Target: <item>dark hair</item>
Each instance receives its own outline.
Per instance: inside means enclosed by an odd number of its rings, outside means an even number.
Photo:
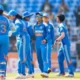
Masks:
[[[31,18],[28,16],[26,17],[24,17],[23,20],[28,20],[25,18]]]
[[[0,10],[0,15],[4,14],[3,13],[3,10]]]
[[[16,18],[21,19],[22,19],[22,16],[18,14],[17,13]]]
[[[25,20],[26,20],[26,16],[25,18],[22,19]]]
[[[63,14],[59,14],[57,17],[59,18],[60,22],[63,22],[65,20],[65,16]]]

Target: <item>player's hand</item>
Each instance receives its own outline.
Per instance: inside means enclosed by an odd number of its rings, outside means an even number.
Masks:
[[[44,38],[44,40],[42,40],[42,43],[45,44],[47,42]]]
[[[33,61],[30,63],[34,65],[35,64]]]
[[[53,43],[55,44],[51,47],[55,48],[56,46],[56,42]]]
[[[57,37],[56,42],[60,42],[60,41]]]
[[[9,31],[8,36],[11,37],[12,35],[12,31]]]

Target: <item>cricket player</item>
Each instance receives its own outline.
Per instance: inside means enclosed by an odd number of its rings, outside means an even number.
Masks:
[[[24,21],[25,20],[27,24],[27,30],[29,35],[30,35],[31,40],[31,44],[32,46],[32,40],[34,36],[34,33],[33,28],[30,22],[30,20],[33,15],[34,14],[29,13],[31,12],[25,11],[23,17]],[[33,57],[33,51],[31,46],[31,50],[32,55]]]
[[[42,14],[43,13],[40,12],[36,13],[36,18],[37,22],[34,26],[34,30],[35,36],[36,42],[35,40],[36,50],[37,58],[39,65],[39,67],[42,73],[44,71],[43,69],[44,67],[43,65],[44,61],[43,63],[42,53],[45,52],[46,43],[44,45],[42,42],[43,39],[45,39],[45,35],[46,31],[45,33],[45,28],[43,24],[42,15]],[[47,53],[43,53],[45,54]]]
[[[8,33],[10,29],[9,27],[9,23],[8,19],[4,16],[3,17],[3,12],[4,10],[2,5],[0,5],[0,80],[5,80],[6,74],[6,69],[8,56],[9,40]]]
[[[58,26],[59,36],[56,40],[56,42],[60,42],[61,40],[62,44],[58,54],[58,60],[60,72],[59,71],[59,76],[60,76],[65,74],[64,67],[64,63],[63,65],[64,61],[64,58],[66,58],[67,66],[68,66],[68,70],[69,74],[66,76],[71,77],[75,76],[74,75],[72,63],[71,59],[70,46],[70,40],[69,40],[67,28],[65,24],[64,25],[65,16],[63,14],[59,14],[57,17],[56,22],[57,20]]]
[[[17,35],[16,38],[16,44],[18,55],[18,59],[19,57],[19,51],[20,49],[19,48],[21,39],[20,41],[20,35]],[[10,22],[14,24],[12,28],[12,26],[10,26],[10,29],[12,29],[16,30],[17,26],[16,28],[15,23],[16,19],[15,20],[11,20],[9,15],[6,17],[8,17]],[[18,64],[18,71],[19,73],[19,69],[20,69]],[[16,18],[21,19],[22,18],[20,18],[16,16]],[[14,14],[12,15],[15,15],[17,14],[17,12]],[[18,74],[18,77],[22,75]],[[19,63],[20,65],[20,62]]]
[[[14,24],[15,24],[16,30],[14,32],[10,31],[9,34],[9,36],[18,36],[17,41],[18,55],[19,59],[18,66],[18,72],[19,76],[16,78],[25,78],[26,74],[25,69],[26,55],[26,37],[28,36],[25,24],[24,24],[21,16],[14,10],[10,10],[9,14],[8,12],[9,19],[13,20]]]
[[[47,31],[46,36],[47,34],[46,40],[47,44],[47,48],[46,53],[47,51],[47,56],[48,68],[48,73],[52,72],[51,71],[51,52],[52,46],[54,43],[54,30],[53,26],[49,21],[49,14],[45,13],[43,15],[43,22],[46,28],[46,33]]]
[[[31,17],[33,14],[29,13],[31,12],[25,11],[23,14],[23,18],[25,23],[26,23],[27,32],[28,32],[30,38],[30,42],[28,46],[28,50],[29,49],[27,53],[28,58],[27,58],[26,62],[29,70],[28,69],[28,73],[27,77],[34,77],[33,72],[34,74],[34,69],[33,56],[32,47],[31,46],[32,42],[32,38],[34,35],[34,33],[32,27],[29,22]]]

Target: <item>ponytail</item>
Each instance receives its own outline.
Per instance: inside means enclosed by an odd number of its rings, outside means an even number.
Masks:
[[[16,18],[21,19],[22,19],[22,16],[18,14],[17,13]]]

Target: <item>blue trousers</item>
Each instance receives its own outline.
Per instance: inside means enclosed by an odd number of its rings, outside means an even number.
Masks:
[[[42,54],[42,50],[41,52],[42,48],[41,43],[36,41],[36,53],[39,66],[40,70],[41,70],[42,73],[43,71],[43,65]]]
[[[27,50],[23,49],[25,45],[24,44],[23,46],[24,42],[23,43],[19,40],[17,40],[17,48],[19,61],[18,62],[18,73],[24,75],[26,75],[25,68],[25,62],[24,61],[26,53],[25,51]]]
[[[49,63],[48,62],[48,57],[47,48],[47,44],[42,44],[41,47],[41,51],[43,64],[43,72],[46,73],[48,72]]]
[[[31,60],[34,64],[33,53],[34,51],[33,48],[33,44],[32,46],[33,43],[31,41],[30,46],[30,50],[31,56]],[[34,65],[33,63],[32,66],[32,71],[34,74]]]
[[[0,76],[3,75],[1,76],[6,76],[6,70],[7,62],[5,58],[3,57],[8,55],[9,42],[9,39],[7,35],[0,35]]]
[[[68,69],[69,74],[75,74],[73,72],[73,68],[71,60],[70,47],[71,46],[63,45],[65,46],[61,46],[61,47],[58,54],[58,60],[60,72],[60,74],[64,74],[65,73],[64,68],[64,60],[65,58],[67,63]]]
[[[30,37],[28,35],[24,36],[26,35],[22,36],[22,37],[21,41],[17,43],[17,45],[19,57],[18,69],[18,73],[24,75],[26,75],[26,70],[25,72],[26,64],[27,64],[28,69],[28,73],[31,74],[34,72],[33,68],[34,68],[32,63],[32,59],[31,48],[30,41]]]
[[[22,49],[20,51],[20,48],[24,47],[21,45],[21,41],[19,40],[17,40],[17,45],[18,57],[19,61],[18,62],[18,73],[24,75],[25,75],[25,63],[22,63],[21,56],[20,56],[20,52]],[[21,53],[22,55],[23,53],[24,52]],[[24,68],[24,69],[23,70],[23,68]]]
[[[25,42],[26,46],[26,61],[28,69],[28,74],[33,74],[34,73],[34,69],[33,58],[31,48],[31,43],[30,36],[28,35],[26,35],[26,39],[23,40],[26,40],[26,44]]]
[[[32,69],[32,73],[31,71],[27,72],[30,74],[34,73],[34,66],[33,62],[34,64],[33,55],[33,49],[32,51],[33,48],[31,43],[28,45],[30,45],[29,48],[30,46],[29,51],[27,54],[29,53],[28,57],[29,55],[31,59]],[[28,68],[29,66],[27,64],[29,64],[27,60],[26,62],[26,67]],[[30,69],[29,68],[29,70],[30,70]]]
[[[49,41],[47,44],[47,48],[48,60],[48,68],[51,69],[51,51],[52,45],[52,41]]]
[[[26,44],[27,46],[26,50],[27,48],[26,55],[26,61],[28,69],[28,74],[33,74],[34,72],[34,68],[33,59],[33,55],[31,49],[31,43],[30,42]],[[27,42],[28,42],[28,41],[27,40]]]

